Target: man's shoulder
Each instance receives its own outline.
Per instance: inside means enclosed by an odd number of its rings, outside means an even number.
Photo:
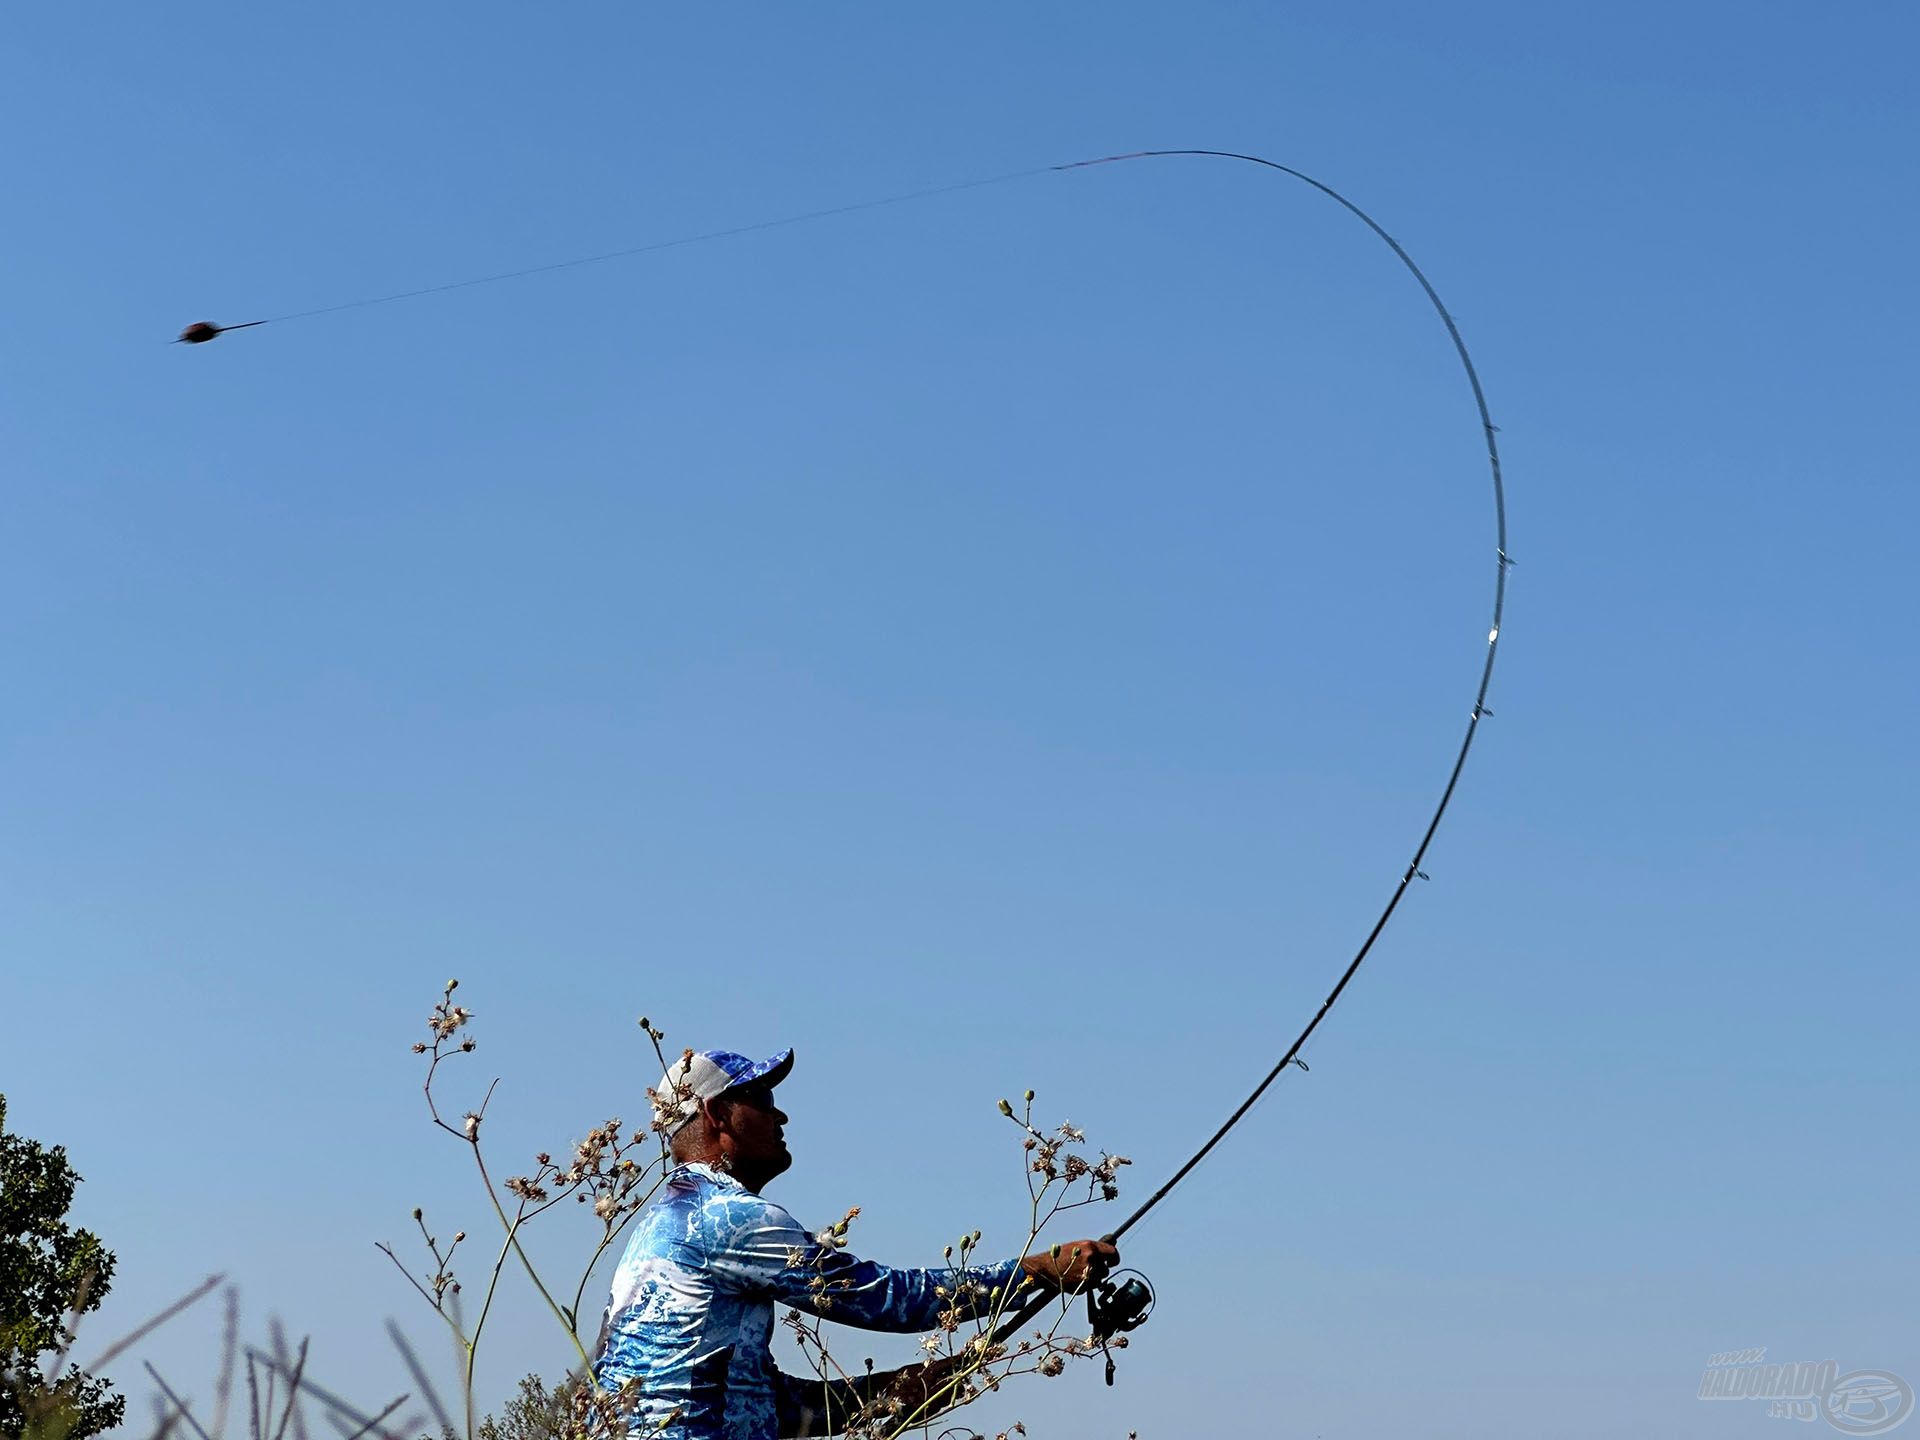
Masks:
[[[694,1163],[680,1166],[667,1175],[656,1208],[696,1215],[725,1216],[736,1220],[763,1216],[776,1222],[795,1223],[783,1207],[742,1186],[729,1175],[704,1164]]]
[[[662,1196],[662,1202],[700,1205],[742,1203],[749,1204],[760,1202],[760,1197],[747,1190],[728,1174],[705,1163],[691,1162],[677,1166],[666,1174]]]
[[[668,1175],[659,1206],[675,1214],[679,1223],[668,1222],[684,1243],[696,1249],[717,1252],[737,1249],[744,1244],[763,1244],[776,1235],[793,1244],[803,1227],[783,1206],[741,1186],[729,1176],[703,1165],[684,1165]]]

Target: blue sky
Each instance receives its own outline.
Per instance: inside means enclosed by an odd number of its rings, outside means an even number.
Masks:
[[[1052,176],[179,348],[172,334],[1120,150],[1215,145],[1268,155],[1340,186],[1407,244],[1459,316],[1503,428],[1518,562],[1490,723],[1420,886],[1309,1059],[1127,1247],[1165,1296],[1109,1391],[1088,1371],[1021,1387],[969,1419],[1057,1435],[1737,1435],[1765,1429],[1757,1406],[1694,1399],[1707,1354],[1740,1346],[1920,1376],[1912,1314],[1914,924],[1912,554],[1914,18],[1904,6],[1072,5],[533,12],[505,6],[24,10],[8,18],[9,319],[0,359],[4,492],[0,1080],[17,1130],[67,1145],[86,1182],[77,1211],[121,1256],[104,1334],[218,1269],[314,1343],[317,1372],[379,1404],[405,1387],[380,1325],[430,1326],[372,1242],[404,1239],[412,1206],[478,1231],[484,1200],[420,1114],[410,1041],[447,975],[476,1011],[503,1162],[643,1110],[642,1012],[682,1042],[801,1054],[785,1096],[800,1162],[775,1193],[806,1219],[864,1206],[858,1242],[878,1259],[930,1263],[962,1228],[1017,1242],[1020,1162],[992,1102],[1023,1087],[1134,1161],[1137,1197],[1230,1108],[1317,1004],[1407,859],[1465,719],[1490,601],[1491,512],[1471,403],[1441,330],[1392,256],[1321,196],[1245,167],[1182,160]],[[482,1397],[567,1347],[514,1289]],[[213,1312],[157,1336],[145,1352],[195,1395],[211,1387]]]

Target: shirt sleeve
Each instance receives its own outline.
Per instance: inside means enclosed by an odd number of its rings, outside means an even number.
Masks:
[[[931,1269],[897,1269],[862,1259],[810,1236],[784,1208],[753,1195],[728,1201],[728,1215],[708,1232],[708,1269],[718,1283],[743,1293],[757,1294],[827,1320],[872,1330],[909,1332],[934,1328],[942,1312],[954,1308],[956,1321],[992,1313],[1003,1297],[1025,1283],[1017,1258],[994,1265]]]

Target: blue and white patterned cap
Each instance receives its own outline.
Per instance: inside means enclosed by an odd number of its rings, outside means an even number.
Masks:
[[[649,1093],[660,1130],[669,1137],[698,1114],[698,1100],[714,1098],[733,1088],[758,1081],[773,1086],[784,1080],[793,1066],[794,1050],[788,1049],[758,1063],[736,1053],[718,1050],[694,1051],[670,1065],[657,1089]]]

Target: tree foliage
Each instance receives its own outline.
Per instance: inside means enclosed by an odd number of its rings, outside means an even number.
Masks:
[[[79,1317],[97,1309],[109,1290],[115,1258],[89,1230],[71,1228],[64,1220],[80,1177],[69,1164],[63,1147],[52,1147],[6,1132],[6,1098],[0,1095],[0,1437],[36,1436],[49,1440],[85,1440],[119,1424],[126,1400],[111,1393],[110,1382],[58,1364],[74,1340],[72,1327]]]
[[[478,1440],[566,1440],[576,1429],[570,1422],[576,1409],[575,1400],[581,1389],[581,1382],[570,1375],[549,1389],[539,1375],[530,1373],[522,1378],[514,1397],[507,1401],[498,1415],[488,1414],[477,1429]]]

